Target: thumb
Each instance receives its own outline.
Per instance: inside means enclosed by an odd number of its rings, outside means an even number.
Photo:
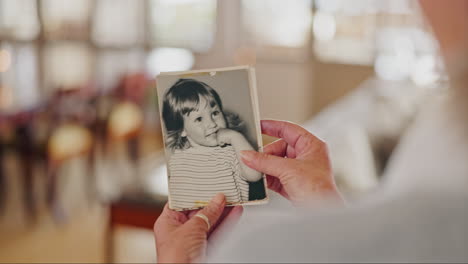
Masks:
[[[201,218],[196,216],[197,214],[201,214],[205,215],[208,219],[211,227],[215,225],[218,220],[223,212],[226,202],[225,195],[222,193],[217,193],[208,204],[206,207],[201,210],[193,217],[188,221],[190,225],[194,225],[203,226],[207,233],[209,231],[208,226],[204,219]]]
[[[276,156],[249,150],[245,150],[240,152],[242,161],[248,166],[253,169],[263,173],[269,175],[276,177],[280,177],[288,167],[295,166],[295,160]]]

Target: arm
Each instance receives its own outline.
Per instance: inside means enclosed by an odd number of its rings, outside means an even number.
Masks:
[[[240,152],[244,150],[254,150],[250,144],[242,134],[234,130],[228,129],[223,129],[218,132],[218,141],[221,146],[227,144],[232,145],[236,153],[237,159],[241,161],[241,157]],[[241,167],[242,175],[247,181],[252,182],[259,181],[262,177],[262,173],[255,170],[247,166],[243,162],[239,162]]]

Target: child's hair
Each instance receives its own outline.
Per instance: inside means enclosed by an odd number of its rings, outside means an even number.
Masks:
[[[174,150],[177,149],[185,149],[191,147],[186,137],[182,137],[181,134],[184,128],[184,121],[183,116],[188,115],[193,111],[198,109],[200,98],[203,97],[211,106],[218,105],[226,121],[227,127],[239,131],[244,130],[243,123],[240,119],[237,114],[223,111],[222,103],[219,94],[210,86],[203,82],[192,79],[180,79],[172,86],[171,86],[165,95],[163,100],[162,113],[167,132],[166,137],[166,146]]]

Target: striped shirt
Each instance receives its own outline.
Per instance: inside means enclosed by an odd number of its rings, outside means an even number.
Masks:
[[[190,148],[185,150],[175,152],[172,156],[169,162],[169,196],[170,208],[177,210],[198,208],[206,205],[209,200],[219,192],[223,192],[226,197],[227,203],[238,203],[248,201],[249,187],[248,182],[242,177],[240,165],[235,151],[232,146],[221,147]]]

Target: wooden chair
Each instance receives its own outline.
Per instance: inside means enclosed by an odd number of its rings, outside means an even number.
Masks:
[[[113,263],[115,255],[115,242],[114,244],[115,230],[116,226],[127,226],[153,230],[154,223],[161,213],[167,200],[167,197],[157,197],[141,194],[139,195],[135,195],[124,197],[110,204],[108,228],[106,235],[106,263]]]

